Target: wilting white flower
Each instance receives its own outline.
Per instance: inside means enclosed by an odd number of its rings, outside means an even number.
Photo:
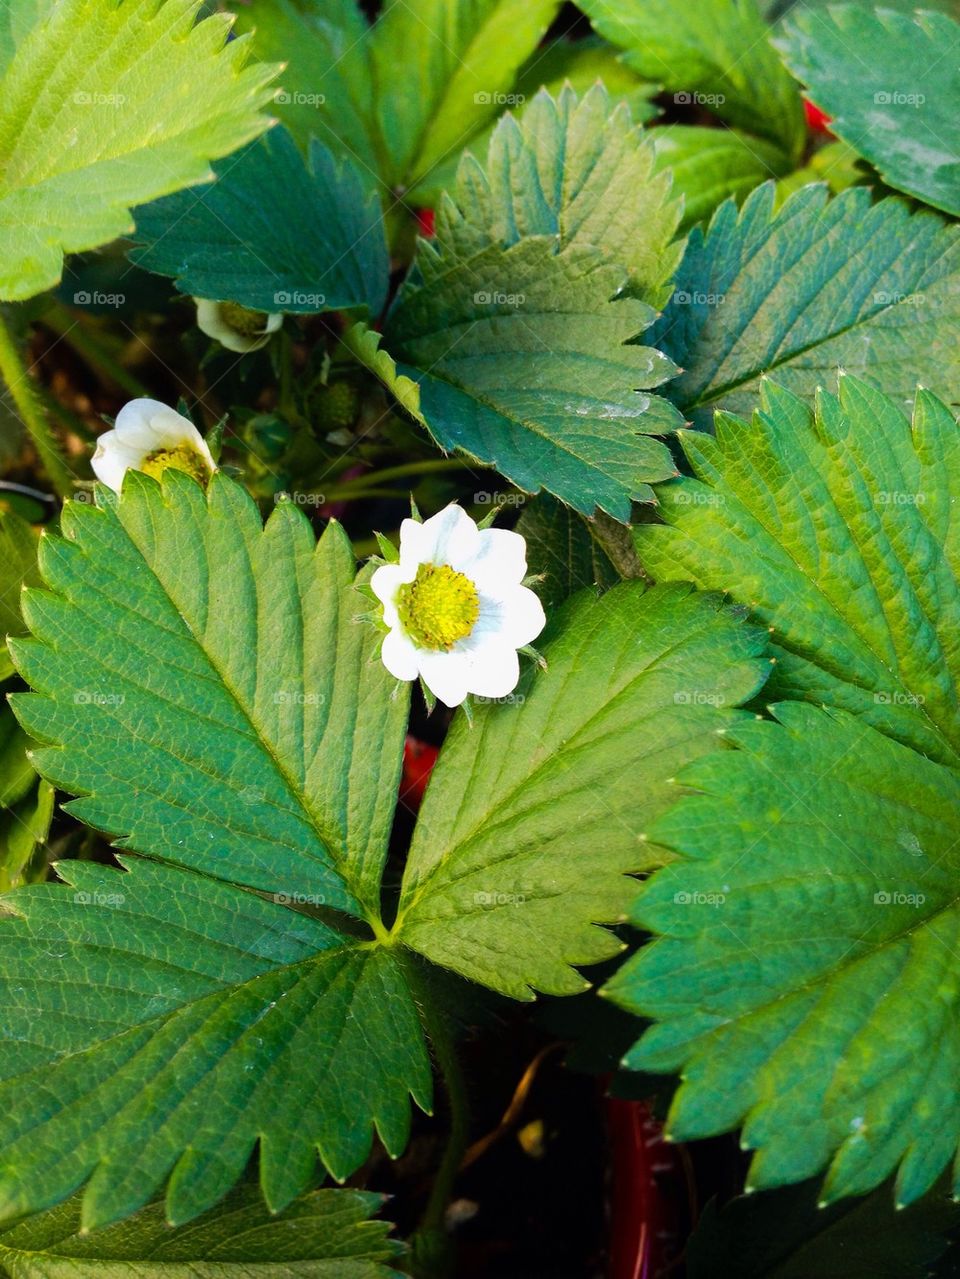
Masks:
[[[130,469],[138,469],[157,478],[165,469],[172,468],[186,472],[204,484],[217,468],[206,442],[192,423],[170,407],[152,399],[140,398],[128,402],[117,415],[114,428],[100,435],[91,465],[97,478],[119,493],[124,475]]]
[[[237,303],[195,298],[197,309],[197,324],[201,331],[218,342],[227,349],[241,354],[251,352],[265,346],[271,334],[281,327],[283,320],[283,313],[268,313],[250,310]]]
[[[384,620],[389,629],[380,651],[384,665],[398,679],[410,681],[420,677],[431,692],[448,707],[461,705],[468,693],[493,698],[504,697],[514,689],[519,679],[518,649],[534,641],[545,625],[544,609],[535,593],[522,584],[527,570],[525,538],[512,531],[480,528],[461,508],[452,504],[423,523],[407,518],[401,525],[399,562],[377,568],[370,585],[383,606]]]

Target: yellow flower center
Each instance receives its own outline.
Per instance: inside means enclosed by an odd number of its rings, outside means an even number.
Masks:
[[[434,650],[449,650],[459,640],[470,634],[479,616],[479,596],[475,585],[468,577],[446,565],[420,564],[413,582],[401,585],[397,598],[397,609],[403,629],[411,639],[421,647]]]
[[[227,301],[220,304],[220,314],[225,323],[236,332],[247,338],[254,338],[263,336],[268,316],[262,312],[248,309],[237,303]]]
[[[209,467],[205,459],[193,448],[187,444],[182,444],[173,449],[158,449],[148,455],[141,464],[139,469],[158,480],[165,470],[172,469],[186,473],[205,485],[209,477]]]

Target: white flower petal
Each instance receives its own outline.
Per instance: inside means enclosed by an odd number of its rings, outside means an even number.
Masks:
[[[226,349],[241,354],[252,352],[265,346],[270,335],[281,326],[283,319],[282,313],[266,313],[262,332],[252,336],[240,332],[224,318],[221,302],[215,300],[195,298],[197,309],[197,326],[203,333],[217,341]]]
[[[194,425],[170,407],[152,399],[142,398],[127,402],[117,415],[115,426],[101,435],[91,464],[97,478],[117,492],[121,490],[123,477],[128,469],[139,468],[149,455],[158,450],[172,450],[184,445],[194,450],[205,462],[211,474],[217,468],[208,446]]]
[[[418,651],[411,641],[398,629],[393,629],[384,638],[381,649],[381,658],[385,667],[395,678],[406,681],[411,681],[417,678],[420,669]]]
[[[461,572],[470,577],[481,591],[488,590],[491,594],[498,595],[508,587],[519,585],[527,573],[526,542],[522,536],[509,530],[491,528],[479,531],[479,548],[470,561],[458,567]]]
[[[116,442],[116,430],[110,430],[99,436],[97,448],[91,461],[91,465],[96,478],[116,492],[120,491],[124,474],[131,465],[136,465],[136,458],[132,463],[129,459],[129,451]]]
[[[417,653],[420,674],[424,682],[437,699],[450,708],[458,707],[465,699],[469,690],[470,663],[467,655],[454,649],[448,652],[419,649]]]
[[[546,623],[543,607],[535,592],[522,586],[511,586],[497,596],[491,596],[480,590],[480,614],[471,634],[480,640],[494,636],[504,640],[517,649],[531,643],[542,631]]]
[[[148,398],[141,398],[130,401],[122,407],[116,418],[115,429],[118,441],[133,448],[143,449],[143,456],[157,449],[173,449],[182,444],[189,444],[200,450],[204,443],[195,426],[187,419],[165,404]]]
[[[380,567],[374,572],[370,580],[371,589],[383,605],[385,623],[389,627],[396,626],[399,620],[395,601],[398,589],[404,583],[412,580],[415,574],[407,576],[399,566],[387,564]]]
[[[479,549],[479,531],[474,521],[457,504],[450,504],[436,515],[423,522],[413,540],[417,547],[417,558],[419,563],[446,564],[458,571],[462,571],[460,565],[470,561]],[[404,531],[409,521],[405,521],[401,527],[401,565],[405,566],[403,554]]]
[[[520,671],[517,650],[509,643],[502,640],[489,639],[466,655],[469,667],[468,690],[472,694],[492,698],[505,697],[514,690],[519,680]]]

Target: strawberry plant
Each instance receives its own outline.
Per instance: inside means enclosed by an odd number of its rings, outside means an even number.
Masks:
[[[0,939],[0,1273],[19,1279],[59,1276],[575,1277],[952,1274],[960,1141],[957,920],[960,772],[957,622],[960,574],[960,129],[954,121],[960,27],[952,5],[674,0],[217,0],[11,0],[0,20]]]

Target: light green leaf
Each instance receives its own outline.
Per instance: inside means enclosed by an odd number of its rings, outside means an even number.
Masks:
[[[930,12],[902,14],[886,9],[843,4],[824,10],[797,13],[786,25],[779,44],[790,67],[810,90],[810,96],[831,118],[830,129],[873,164],[887,184],[951,214],[960,215],[960,134],[955,107],[960,91],[960,25],[950,15]]]
[[[542,93],[518,121],[505,117],[494,134],[485,171],[468,156],[461,165],[455,196],[440,207],[435,241],[421,241],[413,276],[402,289],[387,324],[385,340],[398,374],[419,384],[419,414],[443,449],[459,449],[500,470],[527,492],[546,488],[587,515],[598,506],[627,521],[632,498],[650,498],[648,482],[674,471],[668,449],[648,434],[670,430],[679,420],[671,405],[648,392],[672,375],[673,367],[658,351],[631,342],[653,320],[652,308],[621,290],[661,293],[678,253],[671,240],[679,213],[665,176],[652,176],[653,153],[622,105],[610,115],[608,95],[598,87],[581,102],[568,90],[557,101]]]
[[[769,143],[736,130],[679,125],[671,125],[651,130],[659,170],[670,169],[674,191],[684,199],[682,229],[687,229],[709,218],[724,200],[732,196],[739,202],[765,180],[782,176],[790,170],[789,162],[781,150]]]
[[[34,778],[36,785],[32,785],[26,795],[0,811],[0,893],[25,883],[42,881],[47,875],[47,858],[39,855],[48,838],[53,815],[55,794],[53,786],[42,780]]]
[[[397,1279],[398,1272],[388,1267],[399,1255],[400,1247],[388,1238],[389,1225],[371,1218],[382,1204],[381,1196],[356,1190],[316,1190],[295,1201],[278,1216],[268,1212],[256,1187],[245,1184],[187,1228],[173,1229],[165,1223],[161,1204],[151,1204],[120,1224],[84,1234],[81,1230],[80,1198],[0,1232],[0,1262],[11,1279],[88,1279],[93,1272],[104,1279],[225,1279],[261,1276],[265,1279]]]
[[[695,594],[678,583],[644,593],[641,583],[616,586],[598,600],[589,592],[575,597],[555,619],[543,651],[548,669],[528,676],[506,703],[478,706],[472,729],[461,716],[452,728],[426,792],[404,876],[397,925],[398,938],[434,961],[515,998],[531,999],[533,988],[557,995],[583,990],[585,982],[570,966],[608,959],[623,947],[616,937],[595,925],[619,920],[628,887],[623,878],[661,863],[664,851],[646,838],[651,822],[674,801],[676,770],[716,746],[718,735],[739,719],[734,707],[757,691],[768,669],[762,635],[712,596]]]
[[[284,64],[274,109],[305,155],[314,136],[339,157],[354,161],[362,179],[371,187],[378,185],[379,175],[386,162],[386,145],[375,129],[374,88],[367,23],[355,0],[324,0],[322,7],[299,0],[250,0],[236,6],[237,31],[250,35],[256,56],[265,61]]]
[[[258,511],[240,486],[218,473],[205,496],[195,482],[175,472],[161,486],[136,472],[128,474],[129,499],[118,502],[101,490],[102,509],[70,502],[62,515],[65,538],[45,538],[40,556],[44,579],[54,592],[26,592],[25,615],[35,638],[17,642],[18,667],[40,694],[15,698],[18,716],[32,737],[54,744],[35,753],[40,773],[81,797],[67,806],[78,819],[120,837],[116,844],[270,893],[324,898],[327,906],[379,920],[379,880],[398,782],[407,704],[376,657],[377,633],[353,620],[364,599],[353,587],[354,561],[349,541],[334,524],[316,546],[309,523],[291,503],[278,506],[264,529]]]
[[[0,929],[4,1009],[0,1128],[5,1158],[0,1173],[0,1216],[10,1218],[57,1203],[90,1177],[81,1209],[84,1228],[108,1224],[141,1207],[167,1177],[166,1216],[177,1225],[208,1209],[232,1186],[259,1145],[261,1186],[270,1209],[283,1209],[315,1177],[317,1156],[341,1179],[368,1156],[374,1125],[388,1151],[398,1156],[409,1136],[409,1092],[425,1107],[430,1101],[430,1068],[417,1012],[400,958],[381,947],[343,938],[318,920],[240,888],[159,863],[124,858],[125,872],[75,860],[58,865],[65,883],[13,890],[3,900],[12,913]]]
[[[777,662],[766,695],[802,699],[845,709],[915,749],[953,767],[960,764],[957,680],[960,670],[955,632],[960,615],[960,539],[953,511],[960,503],[960,433],[952,414],[928,392],[918,394],[912,431],[898,405],[849,375],[840,379],[840,400],[821,394],[815,411],[770,382],[765,383],[761,412],[753,425],[718,414],[716,439],[699,432],[683,432],[683,445],[694,475],[658,489],[663,526],[646,525],[633,530],[639,556],[656,579],[684,578],[708,589],[723,589],[749,605],[769,628]]]
[[[779,691],[810,699],[776,704],[775,720],[735,725],[728,736],[737,750],[714,755],[680,774],[693,792],[653,828],[652,836],[684,858],[657,873],[641,891],[632,918],[637,925],[662,936],[622,969],[607,990],[628,1008],[658,1021],[628,1057],[634,1069],[683,1072],[668,1128],[680,1140],[744,1125],[743,1143],[755,1151],[749,1184],[773,1186],[809,1177],[830,1165],[822,1198],[865,1193],[898,1168],[897,1199],[906,1204],[923,1195],[956,1152],[960,1131],[956,1078],[960,1059],[957,877],[960,842],[960,736],[957,693],[960,560],[956,520],[959,428],[947,409],[928,394],[918,396],[912,428],[896,406],[862,384],[843,378],[839,400],[822,394],[814,419],[792,397],[774,392],[752,425],[731,421],[695,463],[703,479],[678,484],[669,518],[698,539],[694,577],[723,582],[775,629]]]
[[[283,1207],[309,1184],[318,1157],[341,1178],[367,1157],[374,1125],[389,1152],[399,1155],[409,1130],[409,1094],[428,1105],[431,1073],[411,987],[401,957],[359,936],[343,937],[318,919],[334,908],[362,916],[380,938],[379,890],[399,776],[407,704],[376,657],[377,633],[355,619],[364,597],[355,589],[353,550],[336,525],[316,545],[309,524],[293,506],[281,504],[266,525],[240,485],[217,473],[206,494],[191,478],[168,470],[161,484],[131,471],[121,497],[99,489],[99,507],[69,502],[62,513],[63,538],[44,539],[40,566],[48,589],[27,592],[24,612],[34,637],[16,641],[18,665],[38,691],[12,698],[19,718],[44,745],[34,755],[38,768],[76,794],[74,814],[161,862],[125,861],[126,873],[78,861],[59,867],[69,884],[18,890],[3,899],[17,917],[0,927],[0,984],[4,1005],[0,1137],[0,1218],[47,1207],[92,1176],[84,1201],[84,1225],[105,1224],[142,1205],[172,1171],[166,1199],[169,1219],[182,1222],[207,1208],[235,1182],[259,1141],[262,1184],[271,1208]]]
[[[52,0],[5,0],[0,15],[0,77],[4,74],[18,47],[32,27],[50,10]]]
[[[392,188],[416,188],[438,164],[460,153],[485,124],[502,110],[519,67],[540,42],[560,7],[560,0],[527,0],[519,6],[512,0],[388,0],[372,36],[374,76],[379,88],[378,110],[380,134],[389,141],[389,160],[384,179]],[[397,88],[397,67],[403,68],[403,88]]]
[[[271,99],[272,67],[245,64],[250,46],[244,39],[225,43],[226,29],[219,15],[193,26],[197,3],[180,0],[63,0],[24,38],[0,85],[0,275],[0,298],[19,301],[58,283],[64,254],[93,248],[131,230],[130,206],[210,178],[209,161],[224,155],[263,131],[269,121],[257,110]]]
[[[773,48],[755,0],[700,0],[695,6],[671,0],[577,0],[598,33],[626,52],[626,62],[644,79],[664,85],[680,101],[705,106],[731,125],[780,145],[787,155],[798,159],[804,139],[804,119],[799,91]]]
[[[152,271],[176,277],[177,289],[197,297],[234,301],[257,311],[304,313],[362,307],[377,314],[384,302],[389,278],[389,260],[379,202],[367,192],[354,164],[346,159],[338,166],[327,148],[314,140],[306,164],[286,130],[280,127],[214,167],[217,179],[213,184],[172,195],[135,210],[139,248],[131,254],[134,261]],[[282,191],[282,201],[269,196]]]
[[[829,201],[826,187],[804,187],[775,212],[772,182],[750,196],[739,215],[732,201],[720,208],[707,231],[693,230],[676,282],[675,295],[651,334],[651,341],[685,370],[670,388],[677,403],[697,425],[708,426],[717,406],[745,415],[755,408],[760,375],[772,372],[780,384],[798,394],[811,395],[819,385],[834,386],[837,366],[867,378],[903,403],[911,401],[918,381],[948,400],[960,400],[960,349],[953,336],[960,319],[960,230],[931,211],[913,212],[905,202],[895,197],[873,204],[868,189],[851,189]]]

